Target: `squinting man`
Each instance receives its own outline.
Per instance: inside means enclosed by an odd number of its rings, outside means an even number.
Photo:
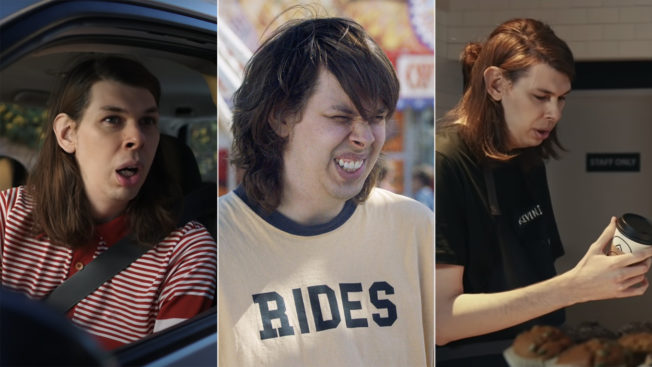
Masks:
[[[226,366],[373,366],[378,365],[431,366],[433,358],[433,259],[433,212],[416,201],[375,187],[380,153],[385,140],[386,126],[396,107],[399,85],[393,66],[379,47],[355,21],[338,18],[320,18],[288,22],[263,43],[246,66],[244,81],[234,97],[233,137],[234,164],[245,172],[240,187],[219,199],[220,276],[219,281],[219,363]]]

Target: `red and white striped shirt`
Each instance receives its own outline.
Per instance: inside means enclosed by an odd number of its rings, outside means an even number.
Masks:
[[[216,291],[217,265],[217,250],[215,242],[207,230],[199,223],[191,222],[177,229],[124,270],[105,283],[70,310],[68,314],[72,321],[94,335],[105,348],[112,349],[137,340],[149,334],[189,318],[211,307]],[[24,189],[20,187],[0,192],[0,242],[1,280],[2,286],[22,292],[32,299],[41,300],[66,279],[81,269],[93,259],[118,241],[126,232],[126,219],[122,217],[96,227],[96,242],[87,248],[75,250],[51,244],[45,236],[36,238],[31,233],[32,222],[31,218],[32,202]]]

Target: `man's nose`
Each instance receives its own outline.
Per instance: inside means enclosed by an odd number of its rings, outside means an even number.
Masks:
[[[555,99],[552,99],[547,105],[546,109],[545,116],[547,119],[556,122],[561,118],[563,107],[563,102]]]
[[[144,134],[141,128],[138,123],[134,121],[135,122],[128,122],[125,127],[123,134],[123,143],[126,148],[131,149],[137,149],[141,148],[144,144],[145,140]]]
[[[375,140],[370,124],[366,121],[362,120],[357,120],[353,122],[350,138],[353,144],[359,147],[364,148],[373,143]]]

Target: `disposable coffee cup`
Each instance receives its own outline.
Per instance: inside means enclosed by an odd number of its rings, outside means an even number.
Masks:
[[[620,254],[625,253],[634,253],[648,248],[652,248],[652,223],[644,217],[633,213],[626,213],[617,219],[616,225],[616,229],[612,244],[612,251]]]

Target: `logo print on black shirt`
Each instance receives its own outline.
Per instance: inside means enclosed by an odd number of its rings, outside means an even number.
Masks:
[[[541,208],[539,204],[537,204],[537,205],[523,214],[519,217],[518,222],[519,227],[521,227],[531,221],[543,215],[542,209]]]

